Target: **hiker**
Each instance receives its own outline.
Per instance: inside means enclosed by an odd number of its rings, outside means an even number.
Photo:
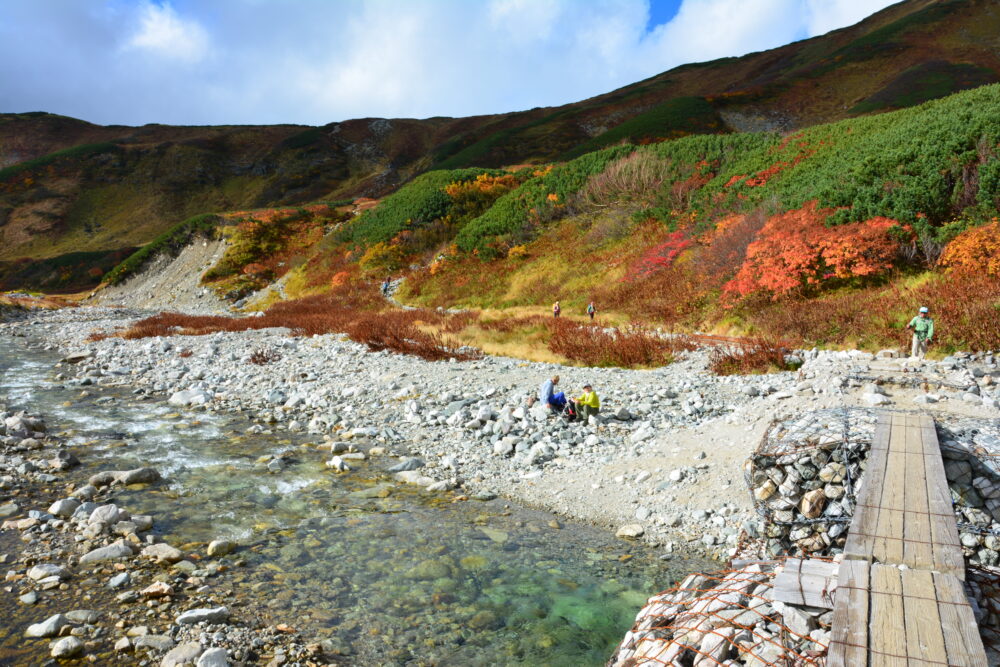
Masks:
[[[586,311],[591,321],[593,321],[596,311],[593,301],[588,304]]]
[[[583,385],[583,394],[579,397],[573,400],[577,413],[582,421],[586,424],[591,415],[595,416],[599,413],[600,407],[600,400],[590,384]]]
[[[552,309],[553,315],[555,318],[559,318],[561,313],[561,308],[560,303],[558,300],[553,304]]]
[[[388,296],[391,283],[390,277],[387,276],[383,282],[381,286],[381,290],[384,297]]]
[[[934,334],[934,324],[933,319],[929,317],[929,309],[925,305],[919,308],[918,315],[913,317],[906,328],[913,330],[911,350],[911,357],[919,359],[923,359]]]
[[[565,409],[567,401],[564,392],[555,392],[555,388],[558,384],[560,379],[558,374],[543,382],[539,390],[539,400],[548,406],[553,412],[560,413]]]

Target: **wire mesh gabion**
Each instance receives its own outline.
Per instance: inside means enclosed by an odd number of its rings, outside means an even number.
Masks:
[[[802,555],[818,555],[836,553],[843,546],[877,419],[874,410],[837,408],[815,411],[790,419],[775,421],[768,427],[759,444],[745,464],[745,477],[755,508],[763,523],[763,539],[765,556],[775,557],[783,554]]]

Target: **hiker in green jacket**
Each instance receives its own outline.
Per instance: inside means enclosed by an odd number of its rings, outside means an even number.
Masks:
[[[929,311],[928,307],[924,306],[919,308],[919,313],[907,324],[907,329],[912,329],[914,333],[912,338],[911,357],[923,359],[926,353],[928,345],[931,341],[934,333],[934,320],[928,315]]]

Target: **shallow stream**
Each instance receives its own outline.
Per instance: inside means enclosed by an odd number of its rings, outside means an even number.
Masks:
[[[134,513],[153,514],[156,533],[176,546],[228,537],[244,546],[227,560],[246,562],[226,575],[233,583],[235,607],[257,608],[269,622],[290,624],[308,640],[328,639],[345,663],[395,665],[599,665],[605,662],[647,597],[690,571],[707,566],[703,560],[660,560],[652,549],[618,540],[605,531],[561,519],[503,501],[455,501],[455,494],[429,494],[395,483],[381,471],[385,461],[351,462],[355,471],[340,476],[327,471],[309,436],[243,435],[251,423],[241,415],[179,411],[162,400],[133,395],[130,390],[64,386],[54,380],[55,355],[32,349],[19,340],[0,339],[0,400],[43,417],[51,432],[65,432],[84,466],[67,474],[67,480],[82,480],[99,470],[154,466],[166,480],[143,489],[122,490],[114,501]],[[0,593],[0,612],[9,620],[0,627],[0,648],[16,648],[27,624],[42,620],[39,609],[17,604],[15,594]],[[260,457],[293,451],[288,467],[276,474],[265,471]]]

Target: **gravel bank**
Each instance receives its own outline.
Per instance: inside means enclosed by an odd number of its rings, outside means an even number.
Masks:
[[[456,489],[468,494],[495,494],[592,523],[663,547],[665,558],[678,547],[722,558],[733,555],[741,530],[754,535],[762,528],[743,480],[742,466],[770,422],[820,408],[871,406],[929,410],[940,420],[997,418],[996,361],[989,355],[961,356],[914,366],[860,352],[803,352],[804,365],[798,372],[748,377],[716,377],[706,371],[707,353],[690,352],[671,366],[651,371],[563,367],[501,358],[455,363],[434,363],[387,353],[373,353],[338,336],[291,337],[287,331],[274,330],[165,339],[84,341],[90,332],[124,326],[139,313],[109,309],[77,309],[31,315],[0,327],[1,334],[42,336],[71,360],[58,369],[66,383],[135,386],[137,391],[168,395],[172,403],[192,411],[231,410],[249,414],[257,431],[310,431],[327,440],[333,456],[348,446],[379,447],[395,457],[401,479],[437,490]],[[591,382],[604,402],[597,424],[568,424],[526,404],[540,382],[558,372],[568,394]],[[255,350],[269,350],[281,358],[260,366],[248,361]],[[332,456],[327,465],[350,468],[350,463]]]

